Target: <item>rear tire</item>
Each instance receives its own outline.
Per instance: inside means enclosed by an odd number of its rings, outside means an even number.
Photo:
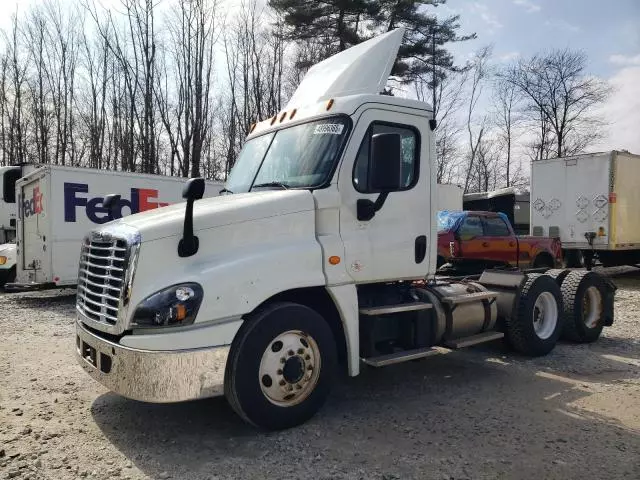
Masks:
[[[594,272],[584,271],[573,271],[564,279],[562,286],[564,327],[562,336],[565,339],[581,343],[589,343],[594,342],[600,337],[605,321],[605,303],[607,296],[607,286],[603,278]]]
[[[554,279],[558,285],[562,285],[562,283],[566,277],[570,272],[570,270],[564,269],[552,269],[545,272],[544,275],[546,275]]]
[[[303,423],[312,417],[323,405],[329,393],[337,368],[337,354],[335,341],[331,329],[321,315],[306,306],[287,302],[270,304],[255,312],[244,322],[232,343],[225,373],[225,395],[233,409],[246,421],[258,427],[270,430],[289,428]]]
[[[529,356],[542,356],[553,350],[562,332],[562,296],[560,288],[552,277],[542,274],[528,274],[520,291],[513,314],[508,320],[506,325],[508,342],[519,353]]]

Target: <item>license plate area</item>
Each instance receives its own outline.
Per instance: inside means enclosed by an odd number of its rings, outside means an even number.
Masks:
[[[110,355],[100,352],[94,347],[77,336],[76,341],[78,353],[84,360],[95,368],[106,374],[110,373],[112,365],[112,359]]]

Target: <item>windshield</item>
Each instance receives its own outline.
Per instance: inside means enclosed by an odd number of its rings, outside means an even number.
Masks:
[[[437,216],[438,218],[438,232],[442,232],[449,231],[454,228],[458,220],[464,216],[464,212],[439,211]]]
[[[318,188],[328,181],[336,163],[348,131],[348,117],[332,117],[295,126],[260,136],[246,142],[230,174],[225,188],[234,193],[246,192],[256,188]]]

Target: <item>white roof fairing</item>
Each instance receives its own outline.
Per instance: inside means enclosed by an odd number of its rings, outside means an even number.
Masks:
[[[287,104],[285,110],[315,103],[332,98],[361,94],[378,94],[384,89],[397,55],[404,33],[404,28],[399,28],[373,38],[332,56],[321,62],[311,67]]]

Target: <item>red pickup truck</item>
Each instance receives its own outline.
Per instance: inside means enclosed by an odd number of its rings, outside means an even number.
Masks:
[[[441,211],[438,215],[438,266],[448,263],[458,266],[462,265],[483,267],[490,266],[513,266],[523,268],[551,268],[562,265],[561,243],[559,239],[546,237],[516,236],[506,216],[502,213],[475,211]]]

